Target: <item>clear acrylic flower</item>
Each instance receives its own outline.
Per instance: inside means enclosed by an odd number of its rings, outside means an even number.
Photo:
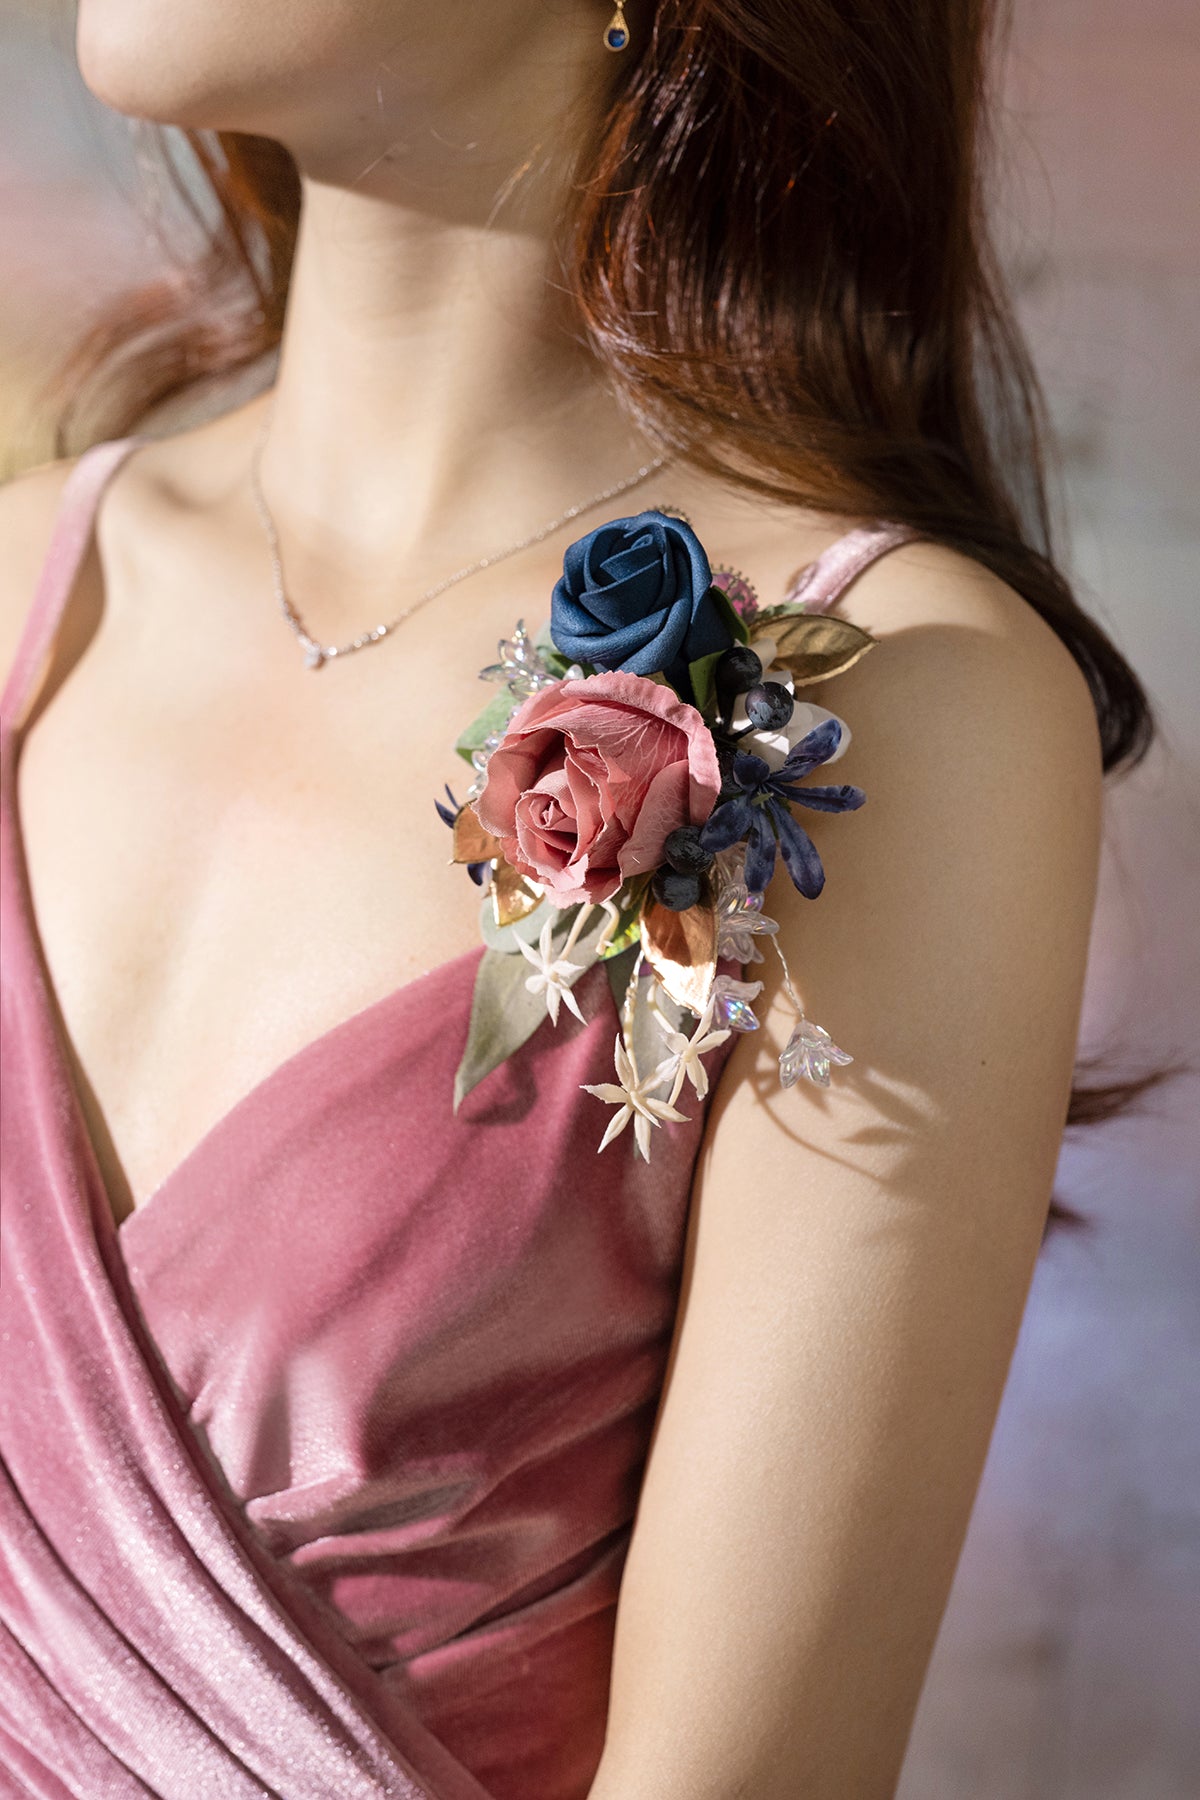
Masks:
[[[560,1003],[565,1002],[569,1009],[581,1022],[586,1022],[570,985],[570,977],[581,972],[582,967],[556,955],[551,936],[555,920],[549,916],[543,925],[537,948],[519,939],[519,950],[534,967],[534,973],[526,978],[525,986],[531,993],[544,993],[550,1020],[556,1026],[558,1022]]]
[[[778,923],[763,913],[764,895],[760,892],[752,892],[740,881],[726,884],[721,889],[716,907],[718,934],[717,955],[721,958],[731,958],[743,964],[765,960],[763,952],[753,940],[760,935],[773,935],[778,932]]]
[[[854,1060],[851,1055],[834,1044],[828,1032],[802,1016],[779,1058],[781,1086],[789,1088],[802,1076],[821,1086],[830,1086],[830,1064],[848,1064]]]
[[[480,679],[507,683],[510,693],[519,698],[525,698],[558,679],[547,667],[532,640],[522,619],[518,621],[511,639],[500,640],[498,644],[498,661],[479,671]]]
[[[640,1077],[632,1045],[627,1047],[622,1034],[616,1036],[614,1057],[617,1083],[580,1084],[585,1091],[619,1109],[610,1121],[598,1147],[599,1154],[623,1131],[632,1118],[637,1148],[644,1160],[649,1160],[651,1130],[667,1119],[686,1123],[687,1116],[676,1109],[674,1105],[653,1095],[652,1090],[671,1076],[672,1065],[669,1059],[659,1064],[653,1073]]]
[[[758,1029],[759,1021],[750,1003],[763,991],[763,981],[744,982],[720,973],[714,979],[711,992],[714,1020],[734,1031],[750,1031]]]

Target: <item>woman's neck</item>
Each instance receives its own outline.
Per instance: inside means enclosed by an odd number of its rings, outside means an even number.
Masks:
[[[554,515],[628,475],[657,452],[626,416],[569,313],[555,250],[555,229],[569,196],[573,147],[601,93],[604,50],[571,16],[581,9],[546,9],[559,34],[472,91],[436,106],[399,96],[404,135],[380,154],[378,127],[356,146],[295,152],[302,171],[303,205],[262,478],[296,578],[333,583],[355,617],[369,610],[372,592],[394,593],[398,566],[418,585],[430,584],[456,565],[528,534]],[[512,95],[524,77],[519,111]]]

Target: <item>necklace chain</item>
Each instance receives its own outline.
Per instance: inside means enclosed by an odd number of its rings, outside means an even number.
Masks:
[[[326,662],[379,643],[422,606],[469,576],[488,568],[541,541],[573,519],[633,487],[666,463],[668,459],[659,455],[625,479],[576,504],[516,542],[460,568],[423,593],[389,621],[379,623],[342,645],[321,644],[310,632],[285,590],[276,526],[261,487],[260,463],[275,403],[272,398],[251,459],[250,479],[253,498],[269,544],[276,602],[304,652],[306,668],[317,670]]]

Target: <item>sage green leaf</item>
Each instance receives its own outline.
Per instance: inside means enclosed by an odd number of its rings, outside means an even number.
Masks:
[[[509,925],[501,926],[496,925],[494,909],[490,896],[485,895],[480,911],[481,934],[488,949],[510,956],[517,955],[527,973],[531,967],[519,951],[520,941],[531,944],[537,941],[546,918],[549,902],[544,900],[530,913]]]
[[[544,993],[531,993],[525,984],[534,968],[513,940],[518,932],[531,944],[539,937],[547,915],[545,902],[524,919],[501,930],[482,919],[486,947],[477,969],[466,1046],[455,1077],[454,1111],[481,1080],[521,1047],[548,1017]],[[570,953],[569,960],[579,968],[566,984],[573,987],[597,960],[597,943],[609,919],[598,906]],[[552,924],[551,942],[560,952],[578,914],[578,907],[562,910]],[[510,935],[511,953],[493,947],[493,941]],[[560,1029],[564,1019],[572,1016],[563,1009],[560,1014]]]
[[[544,995],[531,993],[525,984],[531,966],[524,956],[505,955],[488,947],[480,960],[475,980],[466,1046],[455,1076],[453,1103],[454,1112],[477,1084],[522,1046],[548,1018]]]
[[[454,747],[457,753],[470,763],[474,751],[482,747],[485,739],[494,732],[503,732],[517,704],[505,687],[492,698],[483,710],[460,735]]]
[[[693,1016],[669,996],[648,967],[644,967],[639,978],[636,1003],[633,1009],[629,1032],[639,1073],[648,1075],[668,1053],[661,1026],[650,1005],[651,994],[670,1027],[690,1035],[695,1023]],[[636,954],[635,948],[606,964],[616,1012],[621,1017]]]

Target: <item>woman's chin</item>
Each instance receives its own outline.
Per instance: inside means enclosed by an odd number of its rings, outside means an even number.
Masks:
[[[155,8],[153,20],[147,17],[148,8],[131,0],[81,0],[76,24],[75,57],[84,86],[103,104],[127,116],[193,129],[250,130],[263,109],[262,76],[242,67],[228,43],[212,42],[201,21],[188,22],[176,17],[171,30],[163,29],[164,11]]]

